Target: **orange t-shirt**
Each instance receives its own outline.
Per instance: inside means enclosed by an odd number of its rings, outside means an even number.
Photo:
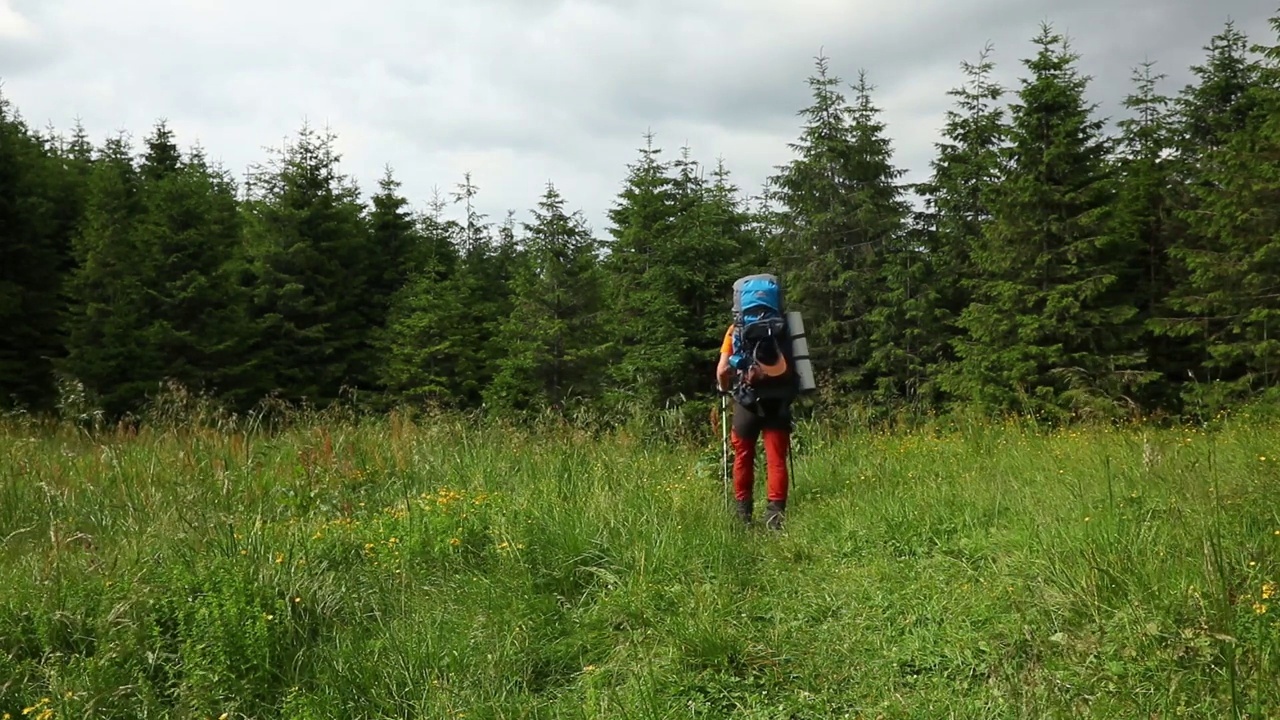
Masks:
[[[732,323],[726,332],[722,343],[721,350],[721,354],[731,354],[732,352],[733,334],[734,326]]]

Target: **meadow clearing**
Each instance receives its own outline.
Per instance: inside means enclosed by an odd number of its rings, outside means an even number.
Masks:
[[[1280,717],[1280,422],[1228,418],[1201,428],[1078,428],[1049,432],[1001,423],[889,431],[800,427],[787,531],[744,530],[730,518],[720,477],[718,433],[690,442],[663,442],[622,431],[601,436],[566,428],[520,430],[466,420],[393,416],[375,420],[323,418],[269,434],[213,428],[91,433],[12,420],[0,432],[0,715],[7,718],[773,718]]]

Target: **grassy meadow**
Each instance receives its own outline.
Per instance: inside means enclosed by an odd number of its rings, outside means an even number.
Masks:
[[[23,718],[786,718],[1280,718],[1280,423],[1228,419],[1198,429],[1086,428],[1048,432],[992,423],[887,432],[800,428],[787,531],[746,530],[731,520],[720,475],[720,435],[708,428],[699,442],[661,442],[630,432],[593,435],[567,428],[517,429],[463,420],[393,416],[380,420],[318,419],[272,433],[195,427],[97,433],[12,419],[0,431],[0,718]]]

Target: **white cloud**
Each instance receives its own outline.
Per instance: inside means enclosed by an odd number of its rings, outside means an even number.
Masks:
[[[377,3],[234,0],[141,0],[112,4],[91,0],[0,0],[0,82],[7,97],[33,122],[67,128],[79,117],[96,139],[125,128],[139,140],[163,117],[186,145],[199,142],[211,156],[239,172],[309,122],[337,132],[346,168],[370,192],[389,163],[413,202],[425,203],[434,187],[450,191],[468,169],[480,189],[479,206],[497,222],[512,208],[523,218],[550,179],[603,235],[606,213],[648,129],[670,158],[688,141],[695,157],[711,166],[720,155],[745,193],[754,193],[775,165],[785,162],[801,122],[795,113],[809,101],[805,80],[820,49],[847,83],[865,67],[901,165],[916,179],[925,172],[949,101],[945,91],[962,80],[958,65],[992,40],[1000,76],[1014,86],[1041,19],[1071,34],[1105,112],[1115,112],[1133,66],[1150,56],[1170,77],[1165,92],[1180,89],[1209,38],[1231,16],[1255,40],[1270,40],[1265,15],[1249,0],[1135,0],[1120,5],[1107,0],[930,0],[902,5],[870,0],[704,0],[700,2],[597,0],[381,0]]]
[[[12,5],[8,0],[0,0],[0,41],[9,42],[31,40],[34,36],[33,27]]]

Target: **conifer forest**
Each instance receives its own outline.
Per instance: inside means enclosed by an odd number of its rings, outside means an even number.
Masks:
[[[82,406],[113,420],[138,413],[167,389],[181,387],[239,414],[276,402],[322,408],[345,400],[375,411],[405,405],[500,414],[612,417],[689,407],[705,414],[735,277],[764,270],[782,277],[790,305],[803,311],[821,391],[814,407],[862,407],[875,414],[944,414],[958,408],[1058,422],[1081,418],[1194,418],[1270,397],[1280,380],[1280,55],[1275,38],[1248,38],[1230,23],[1207,34],[1192,84],[1171,88],[1152,64],[1134,68],[1122,118],[1102,118],[1065,35],[1046,23],[1021,51],[1018,84],[1001,87],[987,52],[960,62],[942,137],[923,183],[905,184],[869,78],[841,78],[818,56],[789,156],[757,194],[736,185],[730,157],[711,168],[645,134],[620,180],[607,227],[593,231],[553,183],[530,202],[530,222],[484,216],[475,209],[480,181],[468,175],[439,182],[450,191],[425,199],[406,197],[390,168],[375,188],[361,188],[345,173],[331,133],[307,125],[243,174],[210,161],[196,138],[179,138],[163,123],[93,142],[83,128],[33,127],[13,101],[0,99],[0,401],[9,412],[46,413]]]
[[[1065,31],[1040,23],[1019,48],[977,47],[956,65],[928,167],[903,167],[874,77],[820,51],[797,71],[794,134],[760,187],[747,187],[731,156],[707,165],[642,124],[622,156],[600,228],[553,179],[495,218],[478,172],[432,181],[440,191],[415,198],[392,156],[371,188],[344,167],[340,132],[303,122],[241,169],[162,119],[93,137],[83,123],[34,123],[0,83],[0,720],[678,718],[935,720],[939,718],[1280,718],[1280,88],[1280,13],[1260,38],[1229,22],[1206,29],[1175,83],[1155,57],[1098,89]],[[818,389],[796,401],[793,429],[753,457],[730,436],[714,376],[738,278],[766,271],[780,277],[788,309],[802,312]],[[0,0],[0,73],[5,56],[7,2]]]

